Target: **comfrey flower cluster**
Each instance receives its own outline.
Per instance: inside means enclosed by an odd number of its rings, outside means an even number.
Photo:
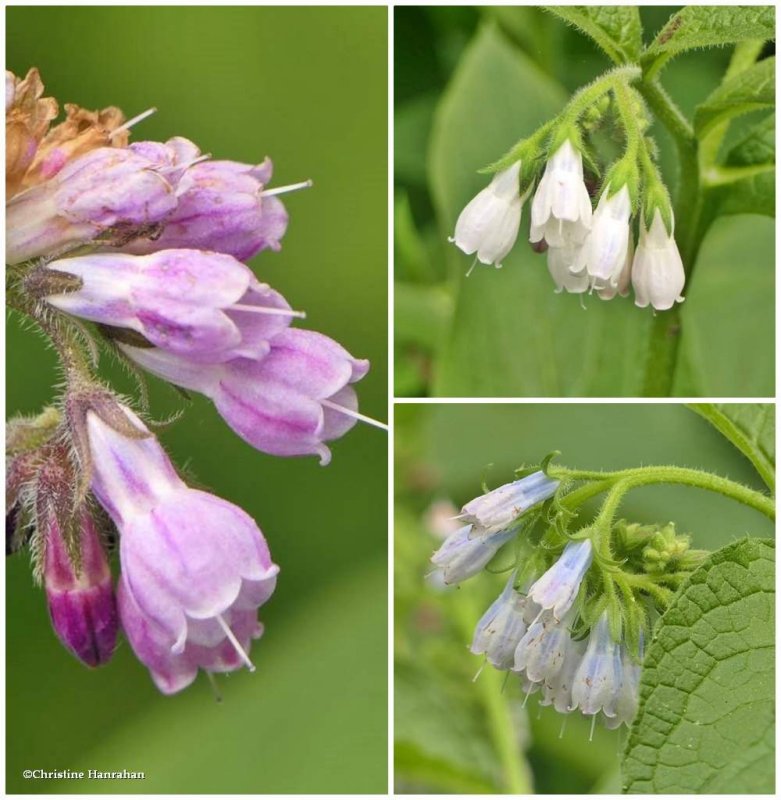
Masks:
[[[279,456],[317,455],[323,465],[332,457],[327,443],[342,436],[361,419],[354,387],[370,367],[323,334],[290,325],[302,315],[242,262],[265,250],[279,250],[289,217],[278,195],[311,183],[271,189],[272,165],[269,158],[257,165],[211,160],[186,138],[128,144],[130,122],[114,107],[96,113],[66,104],[66,121],[52,127],[58,103],[46,96],[37,69],[22,79],[6,72],[6,252],[9,305],[37,325],[52,341],[63,368],[66,383],[59,404],[34,419],[11,419],[7,437],[8,550],[30,543],[37,576],[45,586],[54,629],[67,648],[91,667],[107,662],[113,653],[120,627],[162,692],[176,692],[192,682],[200,668],[210,673],[250,667],[250,643],[262,633],[256,610],[272,596],[278,572],[259,527],[244,511],[222,499],[186,486],[153,434],[128,405],[94,378],[96,342],[108,346],[115,354],[177,386],[207,395],[230,427],[255,448]],[[121,574],[115,592],[107,553],[118,535]]]
[[[533,192],[529,241],[539,253],[547,250],[548,267],[557,292],[581,293],[594,291],[604,300],[627,295],[633,286],[636,306],[667,310],[681,300],[686,274],[674,236],[674,219],[669,197],[653,159],[655,145],[643,134],[648,124],[643,102],[620,74],[610,76],[577,94],[558,120],[546,124],[530,138],[522,141],[497,163],[491,183],[467,204],[457,219],[453,241],[465,254],[476,254],[475,261],[498,267],[517,241],[524,202]],[[626,140],[626,151],[606,172],[594,209],[591,190],[596,183],[594,160],[586,140],[596,124],[613,116],[604,101],[610,90],[618,110],[618,119]],[[639,232],[636,247],[634,227],[635,218]],[[584,159],[590,167],[589,175],[584,174]]]
[[[539,471],[488,492],[463,506],[459,519],[467,524],[450,535],[432,557],[446,584],[458,583],[482,572],[503,547],[505,555],[495,560],[506,565],[511,549],[515,554],[515,565],[503,589],[478,622],[471,643],[471,652],[483,656],[494,668],[517,674],[527,698],[538,691],[541,705],[550,705],[563,715],[576,711],[611,728],[630,724],[636,715],[643,648],[654,600],[655,580],[679,580],[701,555],[689,549],[688,537],[677,535],[672,524],[663,528],[617,523],[610,528],[611,551],[635,577],[632,586],[642,587],[645,572],[653,577],[626,609],[616,602],[616,584],[631,595],[632,590],[615,571],[616,562],[606,556],[599,524],[564,537],[559,526],[566,490],[557,479]],[[542,537],[535,532],[540,524],[545,528]],[[614,588],[605,591],[606,581]]]

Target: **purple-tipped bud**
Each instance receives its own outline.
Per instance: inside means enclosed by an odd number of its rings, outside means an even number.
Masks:
[[[159,223],[175,209],[177,203],[172,184],[158,171],[154,163],[128,149],[114,148],[98,148],[71,161],[52,179],[15,196],[6,206],[6,263],[14,264],[48,254],[54,254],[91,241],[109,230],[141,229]]]
[[[552,497],[559,485],[560,481],[550,478],[541,470],[515,481],[501,486],[467,503],[462,509],[461,518],[466,522],[474,525],[472,536],[486,536],[507,529],[515,520],[532,507]]]
[[[44,295],[48,303],[69,314],[115,327],[132,329],[163,350],[201,360],[218,360],[257,353],[258,327],[262,328],[261,337],[269,337],[286,327],[290,320],[289,307],[280,296],[258,283],[249,269],[231,256],[195,250],[165,250],[146,256],[136,256],[116,253],[88,255],[54,261],[46,266],[45,275],[55,271],[78,277],[82,283],[79,289]],[[253,314],[243,311],[249,303],[256,310]],[[260,307],[264,300],[268,300],[268,309]],[[269,348],[264,345],[261,355]]]
[[[259,606],[266,602],[274,591],[278,567],[272,562],[265,539],[254,521],[240,508],[216,496],[188,488],[178,476],[161,446],[129,408],[121,409],[141,438],[128,437],[92,411],[86,414],[93,468],[92,489],[119,529],[123,592],[120,609],[123,626],[140,660],[149,667],[162,691],[174,692],[191,682],[193,668],[232,670],[240,662],[254,670],[248,656],[249,640],[261,632],[252,620]]]
[[[138,239],[128,244],[124,250],[135,253],[147,253],[166,248],[197,248],[230,254],[243,261],[266,249],[280,250],[280,241],[286,230],[288,215],[282,203],[274,196],[264,191],[271,178],[272,164],[267,158],[262,164],[255,166],[229,161],[208,161],[195,164],[186,169],[177,186],[177,209],[167,221],[160,237]]]
[[[331,453],[325,442],[341,437],[354,426],[358,418],[356,394],[351,385],[363,378],[369,368],[369,361],[356,359],[330,337],[308,330],[287,328],[271,338],[269,353],[260,360],[238,358],[222,364],[199,364],[157,349],[145,349],[121,345],[124,352],[142,367],[176,385],[203,393],[213,400],[220,414],[234,431],[257,449],[279,456],[319,455],[322,465],[330,462]]]
[[[431,558],[432,562],[443,571],[444,582],[448,585],[461,582],[479,573],[492,559],[503,544],[512,539],[516,532],[500,532],[487,537],[470,538],[472,525],[466,525],[450,535]]]
[[[83,508],[79,514],[80,557],[79,569],[75,568],[69,557],[56,514],[48,515],[43,522],[45,541],[43,580],[53,627],[61,641],[75,656],[90,667],[96,667],[109,661],[115,649],[118,625],[117,611],[109,566],[94,519],[88,509]]]
[[[552,610],[553,617],[557,620],[561,620],[575,601],[583,578],[591,563],[593,555],[591,541],[586,539],[581,541],[572,541],[568,543],[558,561],[543,574],[530,589],[530,597],[543,608]]]

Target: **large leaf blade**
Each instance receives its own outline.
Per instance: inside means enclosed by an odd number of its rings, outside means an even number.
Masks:
[[[694,571],[658,624],[644,662],[639,713],[628,738],[623,765],[624,792],[632,793],[773,793],[774,780],[774,541],[746,538],[718,550]]]
[[[690,5],[673,14],[643,55],[643,62],[648,65],[649,73],[653,74],[668,60],[675,55],[690,49],[715,46],[721,46],[751,39],[767,40],[775,38],[775,6],[706,6]]]
[[[690,408],[704,418],[749,459],[770,490],[774,491],[775,481],[775,419],[774,406],[770,404],[691,404]]]
[[[638,6],[549,6],[544,9],[577,28],[592,39],[608,56],[614,63],[619,64],[637,61],[642,47],[642,28]]]
[[[727,80],[714,90],[708,98],[697,107],[694,119],[695,133],[701,138],[707,135],[714,127],[727,120],[749,112],[773,107],[775,102],[775,58],[771,57],[758,62]]]
[[[706,174],[708,190],[708,202],[714,204],[715,213],[725,215],[751,213],[774,217],[775,213],[775,114],[770,114],[753,126],[728,152],[723,165],[712,168],[712,175]]]

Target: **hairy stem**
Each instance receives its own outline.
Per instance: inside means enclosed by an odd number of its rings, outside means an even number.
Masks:
[[[692,126],[657,80],[646,80],[638,83],[637,88],[657,117],[671,135],[675,143],[680,166],[677,196],[675,206],[676,238],[686,274],[688,284],[691,279],[698,252],[709,223],[703,216],[698,146]],[[677,305],[669,310],[656,313],[651,329],[642,389],[643,396],[669,396],[672,392],[682,333],[680,311]]]
[[[767,495],[731,480],[707,472],[689,468],[669,466],[653,466],[628,469],[614,472],[580,471],[557,467],[549,467],[549,475],[554,478],[592,481],[589,485],[577,489],[569,494],[561,501],[568,509],[573,509],[592,497],[610,489],[620,482],[623,486],[622,492],[645,485],[662,484],[686,485],[711,491],[733,499],[758,511],[771,519],[775,519],[775,504],[773,499]]]

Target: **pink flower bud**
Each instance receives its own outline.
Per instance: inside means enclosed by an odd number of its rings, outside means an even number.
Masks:
[[[45,537],[43,580],[53,627],[62,643],[85,664],[95,667],[108,662],[113,654],[116,642],[118,621],[110,570],[93,516],[84,506],[78,515],[80,560],[78,570],[70,560],[57,516],[52,513],[46,519],[42,533]]]

